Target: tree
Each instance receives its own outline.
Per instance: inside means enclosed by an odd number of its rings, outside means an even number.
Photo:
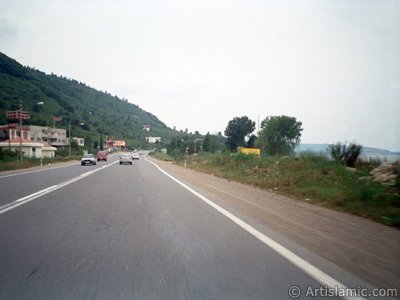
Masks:
[[[210,135],[210,133],[208,132],[205,137],[203,141],[203,150],[206,152],[214,153],[216,152],[218,147],[216,138],[214,135]]]
[[[176,137],[173,137],[167,147],[167,153],[171,155],[173,152],[174,151],[178,148],[178,144],[177,139]]]
[[[250,135],[255,129],[255,122],[251,120],[246,116],[236,117],[228,122],[228,124],[225,130],[225,134],[227,138],[226,144],[230,151],[236,151],[238,147],[246,145],[245,141],[245,137]]]
[[[296,118],[282,115],[284,116],[274,116],[268,117],[262,121],[260,134],[259,141],[260,146],[264,152],[270,155],[284,155],[291,154],[294,150],[295,146],[299,144],[300,142],[302,127],[302,122],[297,121]]]
[[[104,150],[104,146],[103,137],[104,136],[100,135],[100,144],[99,145],[100,149],[98,150],[103,151]]]
[[[257,139],[256,135],[252,134],[249,138],[249,140],[247,142],[246,147],[253,148],[254,148],[256,143]]]

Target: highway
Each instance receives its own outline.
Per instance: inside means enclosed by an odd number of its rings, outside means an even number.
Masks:
[[[200,198],[165,174],[142,156],[131,165],[118,165],[117,155],[105,162],[98,162],[96,166],[81,166],[76,164],[30,172],[17,172],[11,175],[0,175],[0,299],[290,299],[289,290],[292,286],[298,287],[302,292],[297,299],[306,299],[305,291],[320,287],[321,283]],[[316,294],[316,299],[326,298]]]

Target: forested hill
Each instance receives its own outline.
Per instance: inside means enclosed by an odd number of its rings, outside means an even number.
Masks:
[[[19,101],[22,100],[24,110],[30,112],[32,118],[23,124],[42,125],[54,125],[61,128],[67,128],[68,119],[71,119],[72,135],[84,137],[88,145],[92,145],[100,139],[100,135],[111,136],[115,139],[125,139],[131,147],[145,147],[145,136],[161,136],[164,142],[178,133],[169,128],[154,115],[141,109],[137,105],[130,103],[125,99],[121,99],[106,92],[99,91],[80,82],[52,74],[48,75],[38,70],[24,66],[0,52],[0,124],[6,124],[5,112],[9,110],[17,110],[19,106]],[[63,120],[54,124],[53,116],[62,116]],[[148,124],[151,128],[150,132],[143,131],[143,124]],[[41,101],[45,105],[38,105]]]

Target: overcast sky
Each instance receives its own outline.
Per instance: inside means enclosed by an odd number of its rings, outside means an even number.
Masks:
[[[302,143],[331,143],[339,141],[355,141],[364,145],[400,151],[400,1],[394,0],[271,1],[263,0],[198,0],[176,1],[160,0],[92,1],[0,0],[0,51],[22,63],[46,72],[65,76],[85,83],[97,89],[125,98],[152,113],[169,126],[192,131],[198,130],[202,133],[224,131],[229,120],[237,116],[245,115],[256,121],[272,115],[290,115],[303,122]]]

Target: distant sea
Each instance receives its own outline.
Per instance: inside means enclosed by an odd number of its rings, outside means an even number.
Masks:
[[[362,159],[367,160],[377,159],[382,161],[393,162],[400,159],[400,152],[393,152],[388,150],[376,148],[368,147],[363,147],[363,150],[361,156]],[[328,155],[328,148],[329,144],[299,144],[295,150],[296,153],[309,152],[315,153],[323,155]]]

